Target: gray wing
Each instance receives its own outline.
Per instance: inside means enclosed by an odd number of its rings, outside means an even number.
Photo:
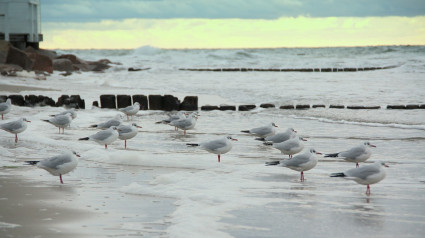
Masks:
[[[265,127],[254,128],[250,130],[250,133],[261,135],[265,135],[271,133],[271,128],[267,126]]]
[[[226,146],[226,141],[219,139],[217,140],[215,140],[202,143],[201,146],[207,149],[212,150],[216,150],[218,149]]]
[[[98,126],[98,127],[103,128],[110,128],[112,126],[118,126],[122,123],[120,121],[113,119],[107,121],[103,123],[100,123]]]
[[[364,151],[364,147],[360,146],[356,146],[358,147],[351,148],[351,149],[347,151],[341,152],[339,154],[340,157],[351,158],[355,158],[363,154],[365,150]]]
[[[279,143],[287,140],[290,139],[290,135],[288,133],[284,132],[282,133],[278,133],[274,135],[266,137],[265,140],[266,141],[271,141],[275,143]]]
[[[24,123],[20,120],[16,120],[18,121],[14,121],[6,123],[0,125],[0,129],[1,128],[4,130],[12,132],[21,128],[22,127],[22,123]]]
[[[176,120],[171,122],[170,125],[180,127],[187,127],[191,125],[193,123],[188,119],[179,119],[181,120]]]
[[[120,126],[118,127],[120,135],[122,133],[128,133],[132,131],[132,130],[131,126]]]
[[[111,136],[111,131],[109,130],[103,130],[105,131],[100,131],[95,134],[91,136],[90,137],[90,138],[95,140],[99,140],[101,141],[106,139]]]
[[[370,176],[372,175],[380,172],[380,169],[377,167],[373,165],[366,165],[368,166],[363,166],[359,168],[350,169],[344,173],[347,177],[354,177],[359,178],[365,180]]]
[[[292,140],[288,141],[283,142],[285,143],[279,144],[279,148],[281,148],[285,150],[290,150],[290,149],[298,146],[299,145],[299,141],[295,140]]]
[[[310,153],[308,153],[297,155],[292,158],[288,160],[281,161],[281,164],[288,167],[298,167],[303,164],[309,162],[310,158]]]
[[[59,125],[63,125],[64,126],[70,124],[71,120],[69,119],[71,118],[66,115],[59,115],[50,120],[53,124]]]
[[[9,106],[4,103],[1,103],[0,106],[0,111],[5,111],[8,107]]]
[[[42,167],[46,168],[57,169],[58,167],[59,166],[72,161],[72,158],[67,154],[61,154],[63,155],[58,155],[44,160],[40,161],[39,166]]]

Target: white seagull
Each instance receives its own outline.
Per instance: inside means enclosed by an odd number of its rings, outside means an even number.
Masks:
[[[370,148],[371,147],[376,147],[376,146],[369,143],[369,142],[365,142],[362,144],[357,146],[350,149],[349,150],[337,153],[329,154],[327,154],[323,157],[335,157],[342,158],[347,161],[356,163],[356,167],[359,167],[359,162],[365,162],[371,156],[372,152]]]
[[[390,167],[383,162],[378,161],[373,164],[361,166],[362,167],[350,169],[345,172],[341,173],[335,173],[331,174],[331,177],[343,177],[346,179],[353,180],[358,183],[363,185],[367,185],[366,195],[370,195],[370,184],[374,184],[379,182],[384,179],[386,175],[385,171],[382,167]]]
[[[122,112],[127,115],[127,120],[129,120],[129,116],[133,117],[133,116],[137,114],[140,109],[140,105],[139,102],[135,102],[132,106],[128,106],[124,108],[118,109]]]
[[[196,124],[197,114],[196,112],[192,112],[187,118],[184,118],[176,120],[170,122],[169,125],[174,126],[182,130],[184,130],[184,135],[186,135],[186,130],[189,130],[194,128]]]
[[[307,171],[313,168],[317,165],[318,160],[316,156],[316,154],[321,154],[321,153],[312,148],[308,151],[302,154],[297,155],[292,158],[287,160],[279,161],[267,162],[266,165],[278,165],[280,166],[289,168],[296,171],[301,171],[301,175],[300,179],[302,183],[304,180],[304,171]]]
[[[72,115],[69,111],[68,113],[64,114],[65,115],[59,114],[52,118],[47,120],[42,120],[49,123],[59,128],[59,134],[60,132],[61,127],[64,135],[64,128],[69,126],[72,121]]]
[[[18,119],[18,120],[2,124],[0,124],[0,129],[4,130],[13,134],[15,134],[15,145],[18,141],[18,137],[17,134],[22,132],[26,130],[27,126],[27,123],[25,122],[31,122],[24,118],[23,118]]]
[[[156,124],[168,124],[175,120],[184,119],[188,114],[185,112],[180,111],[175,114],[169,115],[170,116],[166,119],[156,122]],[[178,130],[177,126],[176,128],[175,126],[175,130]]]
[[[103,144],[105,145],[105,149],[107,149],[107,145],[112,143],[116,140],[118,139],[119,134],[117,131],[117,127],[110,127],[109,129],[100,131],[88,137],[78,139],[81,140],[92,140],[98,143],[99,144]]]
[[[205,150],[211,153],[217,154],[218,156],[218,162],[220,162],[221,153],[222,154],[224,154],[228,152],[232,149],[232,141],[238,141],[230,136],[228,136],[220,139],[217,139],[200,143],[187,143],[188,146],[199,146],[200,148]]]
[[[50,115],[50,116],[54,117],[58,115],[64,115],[68,113],[72,114],[71,115],[71,118],[74,119],[77,117],[77,114],[74,108],[71,109],[67,110],[66,110],[62,112],[55,115]]]
[[[78,158],[76,158],[81,156],[75,152],[65,152],[65,153],[49,158],[45,159],[41,161],[24,161],[27,163],[33,165],[37,165],[37,167],[41,168],[47,171],[54,176],[59,176],[60,180],[60,183],[63,184],[63,182],[62,175],[63,175],[72,171],[76,168],[78,163]]]
[[[132,123],[132,125],[121,125],[117,127],[118,133],[119,133],[119,137],[118,138],[125,141],[125,148],[127,148],[127,144],[126,141],[136,136],[138,132],[138,128],[143,128],[135,123]]]
[[[301,137],[297,136],[290,139],[280,143],[272,143],[273,147],[281,151],[281,153],[286,154],[284,155],[289,155],[289,158],[292,158],[292,154],[293,155],[300,152],[304,147],[304,143],[302,142],[307,140]]]
[[[250,133],[249,134],[263,138],[267,137],[268,136],[274,135],[276,131],[275,127],[277,127],[278,126],[274,123],[271,123],[266,126],[255,128],[248,130],[244,130],[240,132],[246,133]]]
[[[280,143],[290,139],[296,136],[296,132],[293,128],[289,128],[284,132],[277,133],[274,135],[268,136],[264,138],[256,138],[256,140],[264,141],[269,142],[276,143]]]
[[[119,126],[122,122],[121,123],[122,116],[119,114],[118,114],[112,119],[108,120],[108,121],[97,124],[91,125],[90,127],[94,128],[103,129],[107,129],[113,126]]]
[[[0,113],[3,121],[4,117],[4,114],[6,114],[10,112],[12,106],[11,101],[11,99],[9,98],[4,102],[0,103]]]

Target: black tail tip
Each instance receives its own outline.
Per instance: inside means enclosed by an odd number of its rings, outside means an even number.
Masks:
[[[268,166],[272,166],[280,164],[280,161],[272,161],[270,162],[266,162],[265,165]]]
[[[265,141],[265,138],[255,138],[255,140],[264,141]]]
[[[86,138],[80,138],[77,140],[89,140],[89,137],[84,137]]]
[[[333,173],[329,176],[332,177],[345,177],[347,176],[343,173]]]
[[[199,144],[193,143],[188,143],[185,145],[190,146],[199,146]]]
[[[25,161],[26,165],[35,165],[39,163],[41,161]]]
[[[99,125],[90,125],[90,128],[94,128],[98,126]]]
[[[331,154],[325,154],[324,157],[338,157],[338,154],[340,153],[335,153]]]
[[[249,133],[249,130],[242,130],[241,132],[245,133]]]

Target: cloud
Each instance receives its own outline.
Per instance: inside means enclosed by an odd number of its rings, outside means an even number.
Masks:
[[[42,0],[42,18],[43,22],[75,22],[98,21],[106,19],[112,19],[116,20],[128,18],[164,19],[179,18],[234,19],[232,18],[251,19],[277,19],[281,17],[295,17],[299,16],[322,17],[355,17],[378,16],[416,16],[425,15],[425,1],[421,0],[355,0],[326,0],[322,1],[312,0],[203,0],[125,0],[121,1],[111,0],[93,0],[89,1],[83,0]]]
[[[44,42],[40,46],[44,48],[57,49],[78,49],[105,48],[109,49],[134,48],[144,45],[149,45],[161,48],[260,48],[283,47],[310,47],[343,46],[392,45],[423,45],[425,41],[425,16],[417,17],[283,17],[276,19],[178,19],[144,19],[104,20],[99,22],[81,23],[76,22],[66,23],[47,23],[43,25]]]

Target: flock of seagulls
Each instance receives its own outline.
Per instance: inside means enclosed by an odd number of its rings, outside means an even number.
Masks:
[[[283,132],[276,133],[277,124],[270,123],[265,126],[240,131],[256,137],[255,140],[263,141],[264,146],[271,146],[284,154],[289,156],[289,158],[276,161],[266,162],[266,166],[278,166],[285,167],[300,172],[300,181],[305,182],[304,172],[312,169],[317,165],[318,161],[317,155],[323,154],[312,148],[298,155],[304,148],[304,143],[305,139],[297,135],[297,131],[292,128],[288,128]],[[324,157],[330,157],[341,158],[346,161],[356,163],[356,167],[343,172],[330,174],[331,177],[342,177],[367,186],[366,194],[370,196],[370,185],[377,183],[385,178],[385,172],[382,167],[388,167],[384,162],[377,162],[372,164],[359,167],[359,163],[364,162],[371,157],[372,152],[370,148],[377,147],[368,142],[364,143],[342,152],[325,154]],[[119,114],[107,121],[94,125],[89,126],[101,130],[91,135],[78,139],[81,141],[93,141],[104,146],[106,150],[109,145],[118,139],[124,140],[124,148],[127,149],[127,140],[134,138],[137,134],[140,127],[135,123],[128,125],[123,124],[121,114]],[[55,176],[59,176],[61,184],[64,181],[61,176],[75,169],[78,163],[79,154],[75,152],[66,152],[59,155],[40,161],[26,161],[27,164],[36,165],[40,168],[44,169]],[[233,142],[238,140],[230,136],[225,137],[198,143],[187,143],[187,146],[198,147],[206,151],[217,155],[219,163],[222,155],[232,150]],[[186,135],[186,131],[194,128],[196,124],[199,114],[196,112],[189,113],[185,112],[179,112],[157,123],[168,124],[178,130],[183,130],[184,135]],[[55,126],[64,133],[65,128],[70,126],[72,120],[76,118],[77,114],[74,109],[70,109],[58,114],[49,119],[43,120]],[[18,143],[18,134],[26,130],[28,121],[24,117],[17,120],[0,124],[0,128],[15,135],[15,144]],[[133,105],[119,110],[126,115],[129,121],[140,110],[140,106],[137,102]],[[5,102],[0,104],[0,112],[3,121],[4,115],[11,111],[10,98]]]

